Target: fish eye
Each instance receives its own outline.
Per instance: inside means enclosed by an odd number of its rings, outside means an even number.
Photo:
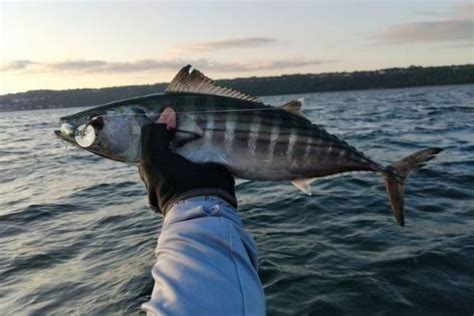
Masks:
[[[90,125],[96,129],[97,130],[102,130],[104,126],[104,121],[102,117],[100,116],[96,116],[98,117],[94,117],[89,121],[88,125]]]
[[[75,137],[75,141],[82,147],[89,147],[95,142],[96,136],[94,127],[88,124],[89,125],[82,125],[77,128]]]

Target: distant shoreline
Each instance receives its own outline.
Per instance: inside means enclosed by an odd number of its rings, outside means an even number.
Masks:
[[[217,84],[235,89],[254,96],[263,96],[357,90],[384,89],[453,85],[474,83],[474,64],[467,65],[428,67],[411,66],[407,68],[392,68],[373,71],[365,71],[330,73],[285,75],[269,77],[255,77],[217,80]],[[101,88],[97,89],[45,90],[36,90],[20,93],[0,95],[0,112],[10,111],[91,106],[143,95],[162,92],[166,89],[167,83],[160,83],[151,85],[141,85]]]

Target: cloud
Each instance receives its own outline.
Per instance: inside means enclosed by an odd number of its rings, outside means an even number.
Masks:
[[[227,72],[239,72],[263,70],[273,70],[293,68],[301,68],[307,66],[312,66],[335,61],[329,60],[305,59],[287,59],[264,61],[236,62],[224,62],[200,58],[184,58],[182,53],[208,52],[213,50],[243,48],[252,48],[271,44],[277,42],[277,39],[266,37],[244,37],[216,41],[189,43],[185,45],[177,46],[172,49],[175,54],[167,59],[147,59],[132,61],[115,62],[103,60],[87,60],[83,59],[59,61],[55,62],[39,62],[28,60],[16,60],[4,64],[0,64],[0,71],[6,72],[33,73],[53,73],[64,72],[87,73],[144,73],[159,70],[176,70],[187,64],[191,64],[197,67],[224,73]]]
[[[335,60],[301,59],[284,59],[268,61],[234,62],[226,62],[214,61],[206,59],[177,59],[157,60],[149,59],[127,62],[110,62],[103,60],[74,60],[55,62],[37,62],[20,60],[11,62],[0,66],[1,71],[21,71],[24,73],[52,73],[63,72],[86,73],[134,73],[147,72],[159,70],[177,70],[187,64],[191,64],[197,68],[225,73],[270,70],[281,70],[291,68],[299,68],[323,64],[323,63],[336,62]]]
[[[414,22],[390,26],[384,30],[369,37],[369,39],[373,40],[378,43],[385,44],[400,44],[423,43],[450,42],[467,42],[473,45],[474,31],[474,5],[465,3],[454,7],[452,14],[449,17],[442,20],[437,20]]]
[[[454,8],[454,14],[457,19],[468,20],[474,20],[474,3],[463,3],[456,5]]]
[[[23,73],[48,73],[67,72],[90,73],[127,73],[153,71],[159,69],[177,69],[190,62],[178,59],[172,60],[159,60],[145,59],[141,60],[128,62],[111,62],[103,60],[70,60],[54,62],[36,62],[28,60],[16,60],[0,65],[0,70],[6,72],[20,71]],[[200,63],[202,63],[202,60],[193,60]]]
[[[124,73],[137,72],[152,71],[158,69],[172,69],[180,67],[186,63],[185,61],[175,60],[163,60],[163,61],[148,59],[130,62],[110,62],[103,60],[74,60],[43,64],[43,69],[47,71],[61,71],[84,72],[90,72],[95,73],[99,72],[112,73]]]
[[[336,60],[329,60],[307,59],[281,59],[283,60],[263,61],[257,61],[246,63],[222,63],[216,62],[212,63],[208,63],[205,68],[222,72],[238,72],[259,71],[278,70],[282,69],[295,68],[299,68],[323,64],[328,63],[336,62]]]
[[[413,12],[419,15],[431,16],[440,17],[444,17],[446,16],[445,13],[439,12],[440,11],[426,10],[416,10]]]
[[[35,64],[35,62],[28,60],[17,60],[13,61],[3,64],[0,65],[0,71],[5,71],[3,72],[12,71],[16,71],[25,69],[34,64]]]
[[[253,48],[270,44],[277,42],[277,40],[273,38],[263,37],[247,37],[245,38],[237,38],[224,40],[192,43],[184,45],[177,46],[172,50],[179,51],[201,51],[199,52],[218,50],[222,49],[241,48]]]
[[[437,42],[473,40],[474,32],[474,21],[462,20],[452,20],[450,21],[439,21],[419,22],[409,23],[393,26],[373,36],[374,37],[371,38],[383,43],[396,44],[429,42]]]

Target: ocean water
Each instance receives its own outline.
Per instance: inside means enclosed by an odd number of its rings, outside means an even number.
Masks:
[[[360,314],[401,315],[473,315],[474,309],[474,85],[358,91],[265,97],[266,102],[277,105],[295,98],[305,98],[305,114],[313,121],[352,144],[377,161],[388,164],[422,148],[436,146],[446,149],[437,158],[411,176],[406,189],[406,228],[399,227],[391,213],[381,179],[377,174],[361,173],[316,181],[312,184],[314,196],[306,196],[287,183],[257,182],[240,182],[236,189],[240,205],[239,212],[247,228],[257,241],[260,253],[260,275],[263,280],[269,315]],[[134,167],[110,161],[66,145],[53,136],[59,116],[80,111],[79,108],[0,113],[0,315],[140,314],[140,304],[149,299],[153,284],[150,270],[154,262],[154,250],[162,219],[146,207],[145,190]]]

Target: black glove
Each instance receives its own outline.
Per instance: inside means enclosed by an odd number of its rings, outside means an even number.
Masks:
[[[192,197],[205,195],[221,197],[235,207],[237,207],[234,188],[235,182],[233,177],[227,169],[219,164],[211,163],[200,164],[194,163],[173,152],[170,148],[170,143],[173,137],[174,132],[167,129],[166,124],[157,124],[153,123],[143,127],[141,132],[142,136],[142,157],[139,169],[140,175],[148,190],[149,205],[165,215],[171,205],[180,200]]]

